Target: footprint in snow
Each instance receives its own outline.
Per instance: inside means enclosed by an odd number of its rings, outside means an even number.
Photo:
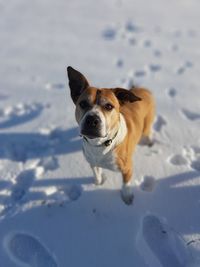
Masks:
[[[124,63],[123,59],[119,58],[118,60],[117,58],[116,65],[116,66],[120,68],[123,67]]]
[[[49,156],[51,157],[42,158],[37,165],[37,167],[42,168],[42,172],[44,173],[44,172],[56,170],[58,167],[59,169],[59,163],[58,159],[54,156]]]
[[[82,187],[79,185],[74,185],[70,187],[69,187],[66,192],[67,193],[69,198],[71,201],[75,201],[79,199],[79,198],[82,194]]]
[[[1,213],[1,216],[11,215],[15,210],[20,203],[24,201],[25,197],[29,190],[29,189],[33,183],[33,182],[35,178],[35,171],[32,169],[28,170],[26,170],[20,173],[16,178],[15,184],[10,189],[11,193],[9,198],[8,196],[5,200],[4,204],[4,208]]]
[[[197,160],[193,160],[191,163],[191,165],[190,165],[193,170],[200,172],[200,156]]]
[[[116,36],[117,32],[115,28],[111,27],[106,28],[103,32],[102,35],[105,40],[114,40]]]
[[[43,105],[39,103],[26,104],[20,103],[15,106],[9,106],[2,110],[1,108],[0,113],[0,129],[8,128],[11,127],[16,126],[20,124],[26,123],[36,118],[40,115],[44,108],[44,105]]]
[[[82,193],[82,187],[79,185],[71,185],[63,187],[57,188],[49,188],[46,193],[47,193],[48,197],[48,201],[45,201],[45,203],[49,204],[53,204],[58,203],[62,206],[65,203],[75,201],[79,199],[81,197]]]
[[[174,98],[177,94],[177,90],[173,87],[172,87],[168,89],[168,96],[172,98]]]
[[[198,120],[200,119],[200,113],[197,113],[187,109],[183,108],[182,110],[182,114],[185,115],[183,116],[189,120],[193,121]]]
[[[144,176],[143,180],[140,186],[141,190],[148,192],[152,192],[154,190],[156,183],[155,178],[151,176]]]
[[[193,170],[200,172],[200,147],[196,146],[194,146],[190,149],[192,149],[193,155],[190,166]]]
[[[144,239],[150,249],[154,255],[159,261],[162,267],[184,267],[189,261],[191,256],[184,240],[172,229],[167,225],[163,223],[160,219],[153,215],[148,215],[143,218],[142,227],[142,231]]]
[[[143,46],[147,48],[152,46],[152,41],[148,39],[146,40],[144,40],[143,45]]]
[[[167,123],[165,119],[160,115],[158,115],[156,119],[156,121],[153,126],[154,130],[158,132],[160,132],[162,130],[163,126],[165,126]]]
[[[7,253],[10,257],[12,261],[16,263],[16,265],[20,266],[41,267],[56,267],[58,266],[51,252],[36,238],[28,234],[24,233],[15,233],[5,237],[4,242],[4,246]]]
[[[183,74],[186,70],[187,69],[192,68],[193,67],[193,63],[190,61],[186,61],[184,64],[177,69],[176,73],[179,75]]]
[[[134,72],[134,76],[137,77],[143,77],[147,75],[146,71],[144,70],[137,70]]]
[[[33,182],[35,178],[35,171],[32,169],[28,170],[26,170],[20,173],[16,178],[16,182],[12,189],[11,190],[11,202],[14,203],[20,202],[24,197],[33,183]]]
[[[134,33],[132,32],[136,33],[141,31],[141,28],[135,24],[131,21],[130,20],[126,22],[125,28],[127,32],[129,32]]]
[[[158,58],[162,56],[162,52],[158,49],[156,49],[153,51],[153,55]]]
[[[192,146],[191,148],[194,154],[197,154],[195,155],[200,156],[200,146]]]
[[[186,61],[185,64],[184,64],[186,68],[192,68],[193,67],[193,63],[190,61]]]
[[[177,52],[179,50],[179,46],[177,44],[173,44],[171,47],[171,49],[173,52]]]
[[[169,162],[173,165],[178,166],[188,166],[188,164],[189,164],[191,168],[195,171],[196,171],[200,172],[200,148],[196,146],[192,147],[190,147],[188,151],[184,149],[182,154],[177,154],[173,155],[169,158]]]
[[[184,73],[185,72],[185,68],[186,67],[182,66],[178,68],[176,72],[179,76],[180,75]]]
[[[134,46],[138,43],[137,42],[136,38],[132,37],[131,36],[128,40],[130,45]]]
[[[188,161],[186,157],[180,154],[174,154],[176,155],[172,155],[169,159],[169,162],[173,165],[180,166],[187,165],[188,163]]]
[[[150,64],[149,67],[150,71],[154,73],[160,71],[162,68],[162,66],[158,64]]]

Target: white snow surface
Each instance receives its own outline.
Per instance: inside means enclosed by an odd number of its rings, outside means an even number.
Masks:
[[[0,187],[0,267],[16,267],[20,266],[41,267],[108,267],[171,267],[200,266],[200,71],[200,29],[200,0],[155,0],[151,1],[139,0],[103,0],[99,1],[85,0],[36,0],[32,1],[22,0],[0,1]],[[86,75],[93,86],[110,87],[122,86],[127,88],[134,84],[144,86],[151,89],[156,98],[157,112],[154,128],[154,147],[139,146],[133,158],[134,164],[134,174],[133,181],[134,205],[126,206],[120,197],[121,179],[120,174],[106,171],[108,179],[102,186],[93,185],[92,172],[81,151],[81,141],[74,116],[74,106],[70,97],[66,74],[66,68],[69,64]]]

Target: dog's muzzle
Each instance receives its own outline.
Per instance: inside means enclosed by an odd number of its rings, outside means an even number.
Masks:
[[[87,137],[92,138],[102,137],[101,130],[101,124],[102,124],[101,120],[99,116],[95,114],[88,114],[85,118],[81,128],[81,135],[83,135]]]

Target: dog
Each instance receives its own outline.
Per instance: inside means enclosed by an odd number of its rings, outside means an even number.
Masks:
[[[149,90],[142,88],[133,88],[129,90],[121,88],[99,88],[91,86],[83,74],[69,66],[67,69],[71,97],[76,107],[75,112],[75,116],[79,126],[80,134],[83,138],[83,152],[93,171],[95,179],[95,184],[100,185],[104,182],[105,177],[102,172],[102,168],[108,169],[121,172],[123,180],[123,184],[121,194],[123,201],[128,205],[132,203],[134,197],[131,185],[131,179],[133,171],[132,162],[132,156],[137,144],[143,139],[148,146],[152,145],[152,125],[154,120],[155,110],[155,103],[153,95]]]

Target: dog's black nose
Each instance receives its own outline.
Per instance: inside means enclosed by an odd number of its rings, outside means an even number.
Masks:
[[[85,123],[88,127],[97,128],[99,126],[100,122],[100,118],[96,115],[88,115],[86,118]]]

